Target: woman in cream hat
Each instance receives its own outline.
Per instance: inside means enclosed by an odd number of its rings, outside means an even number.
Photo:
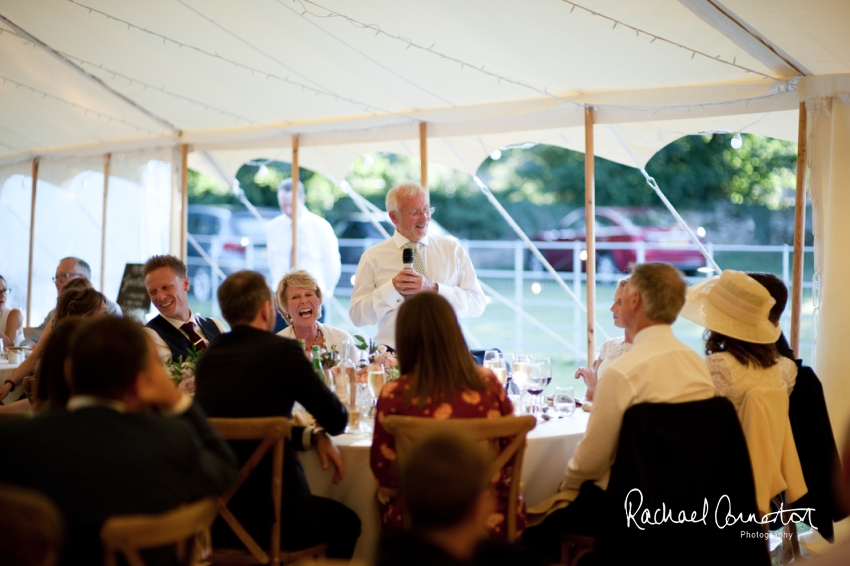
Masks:
[[[764,287],[752,278],[739,271],[726,270],[719,276],[708,279],[689,288],[686,303],[680,315],[706,328],[705,337],[706,360],[716,387],[717,395],[729,398],[738,410],[747,391],[757,386],[786,387],[775,344],[782,330],[769,321],[768,315],[775,301]]]

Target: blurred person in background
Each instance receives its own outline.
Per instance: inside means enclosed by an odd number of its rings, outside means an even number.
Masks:
[[[453,309],[446,299],[435,293],[419,293],[412,296],[400,307],[395,327],[396,351],[401,377],[384,385],[379,395],[370,458],[371,468],[379,484],[378,495],[384,532],[399,531],[402,527],[404,510],[402,501],[398,498],[399,480],[396,465],[395,438],[380,424],[386,415],[403,415],[438,419],[459,418],[496,418],[513,415],[513,407],[503,387],[491,370],[477,365],[468,348]],[[510,465],[501,471],[495,486],[496,506],[487,521],[488,530],[494,538],[504,538],[506,534],[505,512],[508,506]],[[525,523],[525,506],[521,496],[517,506],[517,534],[521,534]]]
[[[0,274],[0,341],[4,349],[13,346],[19,345],[23,340],[23,318],[20,309],[12,309],[9,305],[9,298],[11,291],[8,287],[5,279]]]
[[[338,240],[331,225],[323,218],[309,211],[305,205],[306,201],[304,183],[298,182],[297,201],[298,258],[297,267],[307,271],[316,279],[319,288],[325,297],[332,297],[341,274],[341,260]],[[267,229],[267,247],[269,266],[272,281],[280,281],[292,268],[292,220],[293,200],[292,179],[285,179],[278,187],[277,195],[282,214],[270,222]],[[318,316],[319,320],[324,320],[321,311]]]
[[[89,282],[81,282],[64,289],[60,294],[55,311],[55,315],[50,321],[40,341],[35,347],[33,351],[16,369],[10,379],[6,380],[0,388],[0,399],[5,397],[13,389],[23,382],[24,378],[35,374],[36,364],[40,361],[44,347],[51,335],[57,323],[66,318],[76,316],[86,317],[107,314],[106,302],[103,295],[91,287]],[[5,411],[14,412],[26,412],[30,407],[29,400],[23,399],[1,408]]]
[[[85,319],[79,316],[70,316],[57,322],[50,336],[46,339],[36,374],[35,401],[32,408],[38,413],[64,411],[70,396],[70,381],[67,375],[65,366],[71,337],[74,331]]]
[[[91,277],[91,269],[89,264],[85,261],[76,257],[71,256],[61,259],[56,269],[55,275],[53,279],[57,292],[57,297],[69,282],[82,278],[90,283]],[[34,329],[31,336],[24,340],[23,345],[29,345],[37,343],[50,322],[56,314],[56,310],[52,309],[48,314],[40,325]],[[104,297],[108,314],[118,316],[122,316],[122,310],[117,304]]]
[[[38,492],[4,484],[0,489],[0,548],[2,548],[2,562],[4,566],[55,566],[60,559],[64,536],[64,524],[60,512],[50,500]]]

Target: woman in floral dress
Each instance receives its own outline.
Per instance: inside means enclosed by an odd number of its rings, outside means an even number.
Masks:
[[[380,393],[371,452],[371,467],[379,484],[378,493],[382,522],[385,533],[401,529],[403,525],[403,511],[398,497],[398,480],[395,441],[382,425],[383,418],[392,414],[440,419],[455,418],[496,418],[513,415],[513,407],[504,389],[491,371],[476,365],[469,351],[452,308],[448,302],[436,293],[421,293],[409,297],[400,308],[396,324],[396,353],[400,366],[401,378],[386,384]],[[510,469],[508,465],[494,483],[497,496],[497,510],[489,517],[488,528],[493,538],[504,538],[506,534],[505,514],[510,488]],[[517,509],[517,530],[520,534],[525,525],[525,507],[521,497]]]

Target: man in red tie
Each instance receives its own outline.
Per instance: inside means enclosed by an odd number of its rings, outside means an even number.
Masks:
[[[170,359],[176,360],[188,358],[194,350],[203,350],[208,346],[211,340],[226,330],[220,321],[193,313],[188,303],[188,292],[190,285],[186,266],[179,258],[169,255],[160,255],[149,258],[143,268],[146,287],[152,302],[160,314],[148,322],[145,329],[150,335],[155,343],[160,360],[165,363]]]

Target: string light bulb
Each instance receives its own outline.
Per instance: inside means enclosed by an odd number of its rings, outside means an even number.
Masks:
[[[731,146],[732,148],[737,150],[741,148],[742,146],[742,140],[740,132],[736,132],[734,136],[731,141]]]
[[[494,151],[490,153],[490,157],[492,161],[497,161],[501,158],[502,154],[501,150],[499,149],[495,149]]]

